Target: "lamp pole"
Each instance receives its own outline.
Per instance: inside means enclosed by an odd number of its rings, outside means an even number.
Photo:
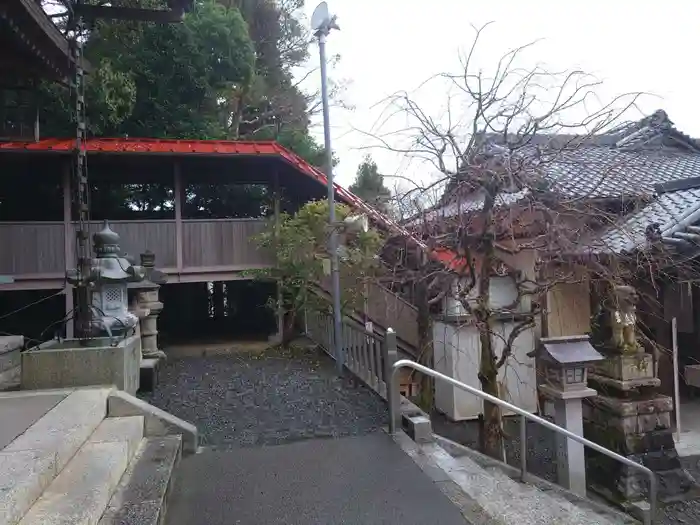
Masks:
[[[338,256],[338,236],[336,220],[334,187],[333,164],[331,144],[331,135],[329,115],[329,108],[327,78],[327,68],[325,48],[326,39],[331,29],[340,29],[335,22],[335,16],[324,21],[316,30],[315,36],[318,40],[320,60],[321,86],[324,132],[325,157],[325,169],[328,185],[329,221],[330,228],[329,245],[331,268],[332,295],[334,330],[334,352],[338,374],[343,374],[344,357],[342,346],[342,327],[340,293],[339,263]]]

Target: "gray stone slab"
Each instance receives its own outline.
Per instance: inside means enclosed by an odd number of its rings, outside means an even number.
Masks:
[[[21,365],[4,371],[0,371],[0,392],[10,391],[14,391],[19,390],[21,382]]]
[[[0,452],[0,523],[4,525],[17,523],[51,482],[57,474],[55,455],[49,452],[33,451],[17,451],[19,452],[4,453]]]
[[[90,436],[104,418],[106,414],[107,397],[110,389],[80,389],[71,393],[5,448],[5,452],[24,450],[38,450],[56,453],[57,469],[61,470]]]
[[[148,438],[143,440],[141,448],[131,462],[98,525],[157,525],[161,523],[166,511],[165,505],[170,488],[174,470],[180,458],[181,436],[169,436],[157,438]]]
[[[20,335],[12,335],[8,336],[0,336],[0,354],[1,354],[22,348],[24,345],[24,337]]]
[[[110,497],[117,486],[128,464],[128,445],[124,442],[101,442],[85,444],[21,520],[18,525],[89,525],[97,523],[107,507]]]
[[[53,395],[39,396],[31,396],[8,398],[0,398],[0,439],[0,451],[8,445],[59,403],[67,396],[60,394]]]
[[[272,447],[244,448],[225,451],[207,451],[183,459],[167,517],[167,525],[190,525],[196,523],[211,525],[229,525],[237,523],[248,525],[300,525],[319,524],[330,525],[351,524],[374,525],[463,525],[467,523],[460,511],[400,448],[387,434],[378,433],[337,439],[311,440]]]

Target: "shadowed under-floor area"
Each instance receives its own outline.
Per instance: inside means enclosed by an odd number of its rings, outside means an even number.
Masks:
[[[168,525],[317,525],[463,525],[467,523],[457,508],[386,433],[379,431],[371,434],[333,439],[316,439],[282,445],[222,451],[208,450],[182,460],[168,513]]]

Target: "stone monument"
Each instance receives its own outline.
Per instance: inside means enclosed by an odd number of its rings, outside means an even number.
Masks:
[[[636,305],[638,297],[634,288],[629,286],[612,286],[611,304],[603,310],[600,320],[599,348],[606,358],[595,365],[589,376],[590,385],[598,391],[598,395],[584,400],[584,433],[585,437],[649,468],[658,475],[660,500],[667,502],[696,496],[696,484],[681,465],[672,436],[671,423],[672,399],[657,392],[660,381],[655,375],[652,356],[644,352],[636,337]],[[590,487],[607,498],[626,507],[639,515],[648,507],[644,500],[648,495],[648,481],[642,473],[594,451],[587,450],[587,470]]]
[[[113,385],[130,393],[135,393],[139,386],[139,373],[141,358],[141,341],[136,332],[138,318],[128,310],[127,283],[143,280],[145,273],[144,267],[132,265],[120,252],[119,235],[113,231],[105,221],[102,229],[93,236],[95,257],[91,261],[89,278],[91,301],[90,339],[71,339],[49,341],[22,353],[21,389],[38,389],[98,385]],[[69,269],[66,273],[66,280],[73,285],[78,282],[78,271]]]

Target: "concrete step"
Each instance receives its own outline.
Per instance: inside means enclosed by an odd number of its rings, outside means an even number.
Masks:
[[[493,521],[507,525],[616,525],[625,522],[614,520],[591,509],[575,505],[553,491],[543,491],[528,483],[521,483],[508,476],[499,468],[482,466],[468,456],[454,457],[434,442],[421,446],[424,453],[459,486],[461,490],[478,504]]]
[[[104,419],[94,431],[86,442],[47,488],[19,523],[21,525],[95,525],[103,514],[113,493],[143,437],[144,421],[140,415],[131,417]]]
[[[74,456],[106,416],[107,400],[111,388],[92,388],[90,389],[40,392],[27,394],[22,392],[2,394],[4,400],[22,397],[27,398],[63,395],[64,398],[0,451],[0,525],[15,525]]]
[[[173,474],[180,459],[182,447],[182,439],[180,435],[142,439],[140,447],[123,476],[118,487],[110,501],[108,507],[100,520],[98,525],[160,525],[164,522],[169,494],[173,484]]]

